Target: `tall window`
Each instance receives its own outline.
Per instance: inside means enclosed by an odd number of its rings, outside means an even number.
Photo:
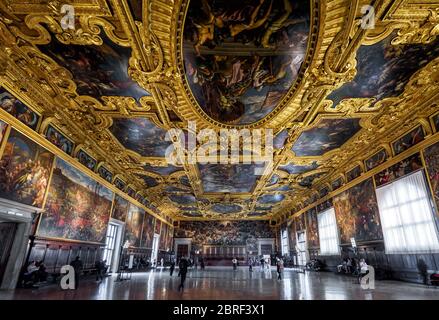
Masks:
[[[288,233],[287,229],[282,229],[281,232],[281,246],[282,256],[289,255],[289,244]]]
[[[318,225],[320,244],[320,255],[334,255],[339,254],[340,250],[339,245],[339,240],[334,208],[331,208],[318,214]]]
[[[106,241],[106,245],[104,251],[103,260],[107,260],[106,261],[107,264],[111,265],[113,254],[115,247],[117,232],[117,226],[113,224],[110,223],[107,230]]]
[[[439,251],[439,241],[437,228],[435,224],[433,211],[426,185],[423,172],[421,170],[382,187],[378,188],[376,191],[384,237],[386,253],[392,254],[401,253],[426,253]]]

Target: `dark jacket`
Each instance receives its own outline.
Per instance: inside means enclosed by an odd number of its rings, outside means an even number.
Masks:
[[[187,272],[189,263],[188,262],[186,259],[181,259],[179,263],[179,270],[180,274],[186,274]]]

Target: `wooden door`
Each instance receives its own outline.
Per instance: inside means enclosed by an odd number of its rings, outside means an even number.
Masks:
[[[12,246],[15,236],[17,224],[9,222],[0,222],[0,283],[2,282],[3,278],[9,258]]]

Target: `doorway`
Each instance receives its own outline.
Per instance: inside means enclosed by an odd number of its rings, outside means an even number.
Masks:
[[[306,253],[307,247],[306,239],[306,235],[305,231],[300,231],[302,232],[297,232],[297,249],[296,247],[297,252],[298,264],[300,266],[305,266],[307,261],[307,257]]]
[[[10,256],[11,251],[15,236],[17,227],[17,223],[9,222],[0,222],[0,284],[2,282]]]
[[[153,267],[157,267],[158,265],[157,259],[158,255],[158,250],[160,235],[156,234],[154,234],[152,249],[151,256],[151,262]]]
[[[107,231],[106,238],[106,242],[102,260],[106,260],[106,263],[109,267],[109,272],[117,272],[118,262],[119,259],[122,229],[123,225],[110,221]]]

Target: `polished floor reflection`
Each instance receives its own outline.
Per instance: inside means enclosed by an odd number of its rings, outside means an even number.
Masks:
[[[73,299],[100,300],[115,299],[122,300],[126,299],[133,300],[171,299],[173,300],[218,299],[236,300],[241,299],[268,299],[333,300],[348,299],[352,300],[393,299],[401,300],[406,299],[439,299],[439,288],[427,287],[420,285],[394,281],[375,281],[375,289],[365,290],[352,278],[331,273],[298,273],[292,270],[285,270],[282,281],[277,279],[275,270],[265,271],[255,270],[251,273],[246,269],[233,270],[224,268],[202,270],[191,270],[188,274],[185,292],[178,292],[179,278],[175,272],[171,278],[167,270],[141,273],[133,273],[131,280],[117,281],[116,276],[108,277],[100,284],[91,279],[82,281],[78,290],[63,291],[58,286],[47,286],[36,290],[26,289],[20,289],[13,291],[0,291],[0,299],[56,299],[68,300]]]

